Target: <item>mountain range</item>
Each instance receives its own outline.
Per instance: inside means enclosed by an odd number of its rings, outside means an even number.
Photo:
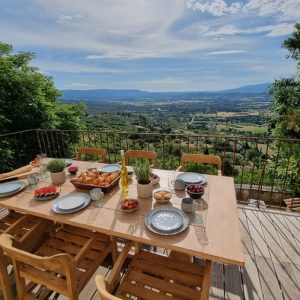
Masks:
[[[212,92],[208,91],[166,92],[151,92],[132,89],[125,90],[113,89],[100,89],[78,90],[61,90],[62,95],[60,99],[64,100],[87,101],[101,101],[124,100],[154,100],[196,99],[207,96],[219,96],[224,94],[228,95],[229,94],[263,94],[268,92],[268,88],[272,83],[264,83],[260,84],[244,86],[233,89],[214,91]]]

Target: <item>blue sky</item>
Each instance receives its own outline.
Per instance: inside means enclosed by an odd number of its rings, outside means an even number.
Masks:
[[[16,51],[32,51],[36,53],[36,58],[33,62],[44,74],[52,76],[58,89],[91,89],[98,88],[137,89],[153,91],[184,91],[217,90],[273,81],[274,79],[289,76],[296,72],[296,63],[286,57],[287,51],[281,47],[282,41],[288,37],[293,30],[294,23],[300,20],[300,0],[121,0],[0,0],[1,5],[0,16],[0,40],[13,45]]]

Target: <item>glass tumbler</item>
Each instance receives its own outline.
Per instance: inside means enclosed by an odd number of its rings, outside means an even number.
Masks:
[[[103,207],[104,203],[104,194],[101,189],[102,188],[95,188],[91,190],[90,191],[90,195],[92,200],[95,201],[95,207]]]

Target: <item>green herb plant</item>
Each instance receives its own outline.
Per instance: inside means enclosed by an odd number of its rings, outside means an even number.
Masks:
[[[143,184],[147,184],[151,182],[150,178],[151,170],[150,164],[149,160],[142,159],[140,160],[136,160],[136,162],[133,168],[134,170],[134,172],[138,181],[138,183]]]
[[[53,159],[46,165],[46,169],[50,172],[53,173],[57,173],[63,171],[65,169],[66,165],[65,161],[62,159]]]

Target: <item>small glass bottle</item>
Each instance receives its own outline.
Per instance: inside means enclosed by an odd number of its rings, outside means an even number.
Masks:
[[[121,150],[121,182],[122,190],[126,192],[127,192],[129,188],[128,186],[127,173],[127,169],[125,163],[125,161],[124,150]]]

